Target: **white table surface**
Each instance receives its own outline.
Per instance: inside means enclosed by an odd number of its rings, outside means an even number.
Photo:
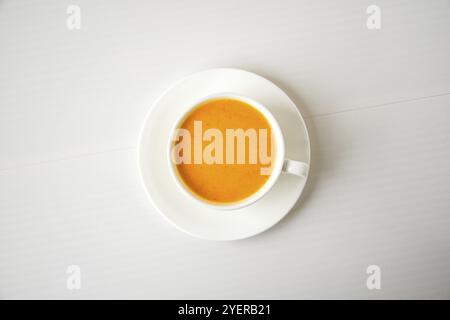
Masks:
[[[0,0],[0,298],[211,298],[450,298],[450,2],[445,0],[307,1],[96,1]],[[284,220],[272,229],[254,238],[233,242],[211,242],[192,238],[169,225],[149,203],[138,174],[136,144],[144,117],[155,98],[174,81],[193,72],[214,67],[237,67],[258,73],[275,82],[289,94],[306,117],[312,140],[312,174],[300,202]],[[381,266],[381,290],[366,289],[366,267],[373,264]],[[82,274],[81,290],[66,289],[66,267],[78,264]],[[67,6],[74,3],[81,8],[81,30],[67,30]],[[381,30],[368,30],[366,8],[373,3],[381,8]]]

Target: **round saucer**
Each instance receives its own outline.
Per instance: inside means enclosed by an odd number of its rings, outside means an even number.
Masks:
[[[138,150],[139,166],[143,183],[153,204],[166,219],[179,229],[195,237],[212,240],[235,240],[250,237],[269,229],[284,217],[292,208],[303,191],[307,178],[285,174],[281,175],[271,190],[261,199],[247,207],[231,211],[216,210],[195,202],[179,191],[171,176],[167,158],[167,138],[171,133],[172,126],[184,109],[202,97],[221,92],[231,92],[249,97],[260,102],[268,108],[277,120],[283,132],[287,158],[304,162],[310,165],[310,142],[304,120],[292,100],[278,87],[268,80],[256,74],[242,70],[227,68],[219,68],[199,72],[180,80],[162,94],[153,105],[146,119],[141,133]]]

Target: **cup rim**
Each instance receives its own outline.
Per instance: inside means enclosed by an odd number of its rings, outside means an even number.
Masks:
[[[285,147],[284,138],[279,124],[271,112],[261,103],[247,96],[229,92],[221,92],[208,95],[201,98],[190,104],[176,120],[170,132],[167,151],[167,156],[170,174],[178,187],[187,197],[202,205],[223,211],[228,210],[234,210],[246,207],[254,203],[260,199],[270,191],[281,174],[285,156]],[[172,163],[171,149],[175,132],[184,119],[199,105],[213,99],[219,99],[222,98],[228,98],[242,101],[250,105],[262,113],[271,126],[271,131],[276,141],[276,147],[275,151],[276,155],[272,171],[269,178],[260,189],[251,195],[241,200],[235,202],[222,204],[205,199],[194,193],[186,184],[182,179],[177,172],[176,165]]]

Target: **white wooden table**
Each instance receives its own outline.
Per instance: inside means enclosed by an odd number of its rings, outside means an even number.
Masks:
[[[445,0],[307,1],[48,1],[0,0],[0,298],[211,298],[450,298],[450,2]],[[150,204],[138,176],[136,145],[144,117],[155,98],[171,83],[188,74],[211,67],[236,67],[259,73],[281,86],[300,107],[311,133],[313,156],[312,174],[299,205],[276,227],[252,239],[226,243],[204,241],[189,237],[169,225]],[[381,30],[368,30],[366,8],[373,3],[381,8]],[[71,3],[81,8],[81,29],[69,30],[66,25],[67,8]],[[68,290],[66,268],[72,264],[81,267],[81,289]],[[381,290],[369,290],[366,285],[368,265],[381,267]]]

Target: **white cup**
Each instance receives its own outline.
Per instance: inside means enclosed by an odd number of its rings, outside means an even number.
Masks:
[[[219,93],[204,97],[190,106],[178,119],[173,126],[172,130],[172,134],[169,139],[167,155],[168,163],[171,174],[176,184],[183,193],[194,201],[215,209],[224,210],[232,210],[241,208],[250,205],[260,199],[269,192],[279,178],[282,172],[299,176],[306,177],[309,167],[306,163],[285,158],[285,147],[284,138],[280,126],[274,117],[268,109],[260,103],[250,98],[238,94],[230,93]],[[275,138],[275,156],[271,155],[275,160],[272,166],[272,171],[266,183],[256,192],[248,197],[237,202],[220,204],[214,202],[210,202],[196,195],[184,182],[177,173],[176,165],[173,160],[172,155],[172,148],[176,131],[181,125],[186,116],[197,106],[207,101],[220,98],[228,98],[242,101],[252,106],[262,113],[271,125],[272,139]]]

